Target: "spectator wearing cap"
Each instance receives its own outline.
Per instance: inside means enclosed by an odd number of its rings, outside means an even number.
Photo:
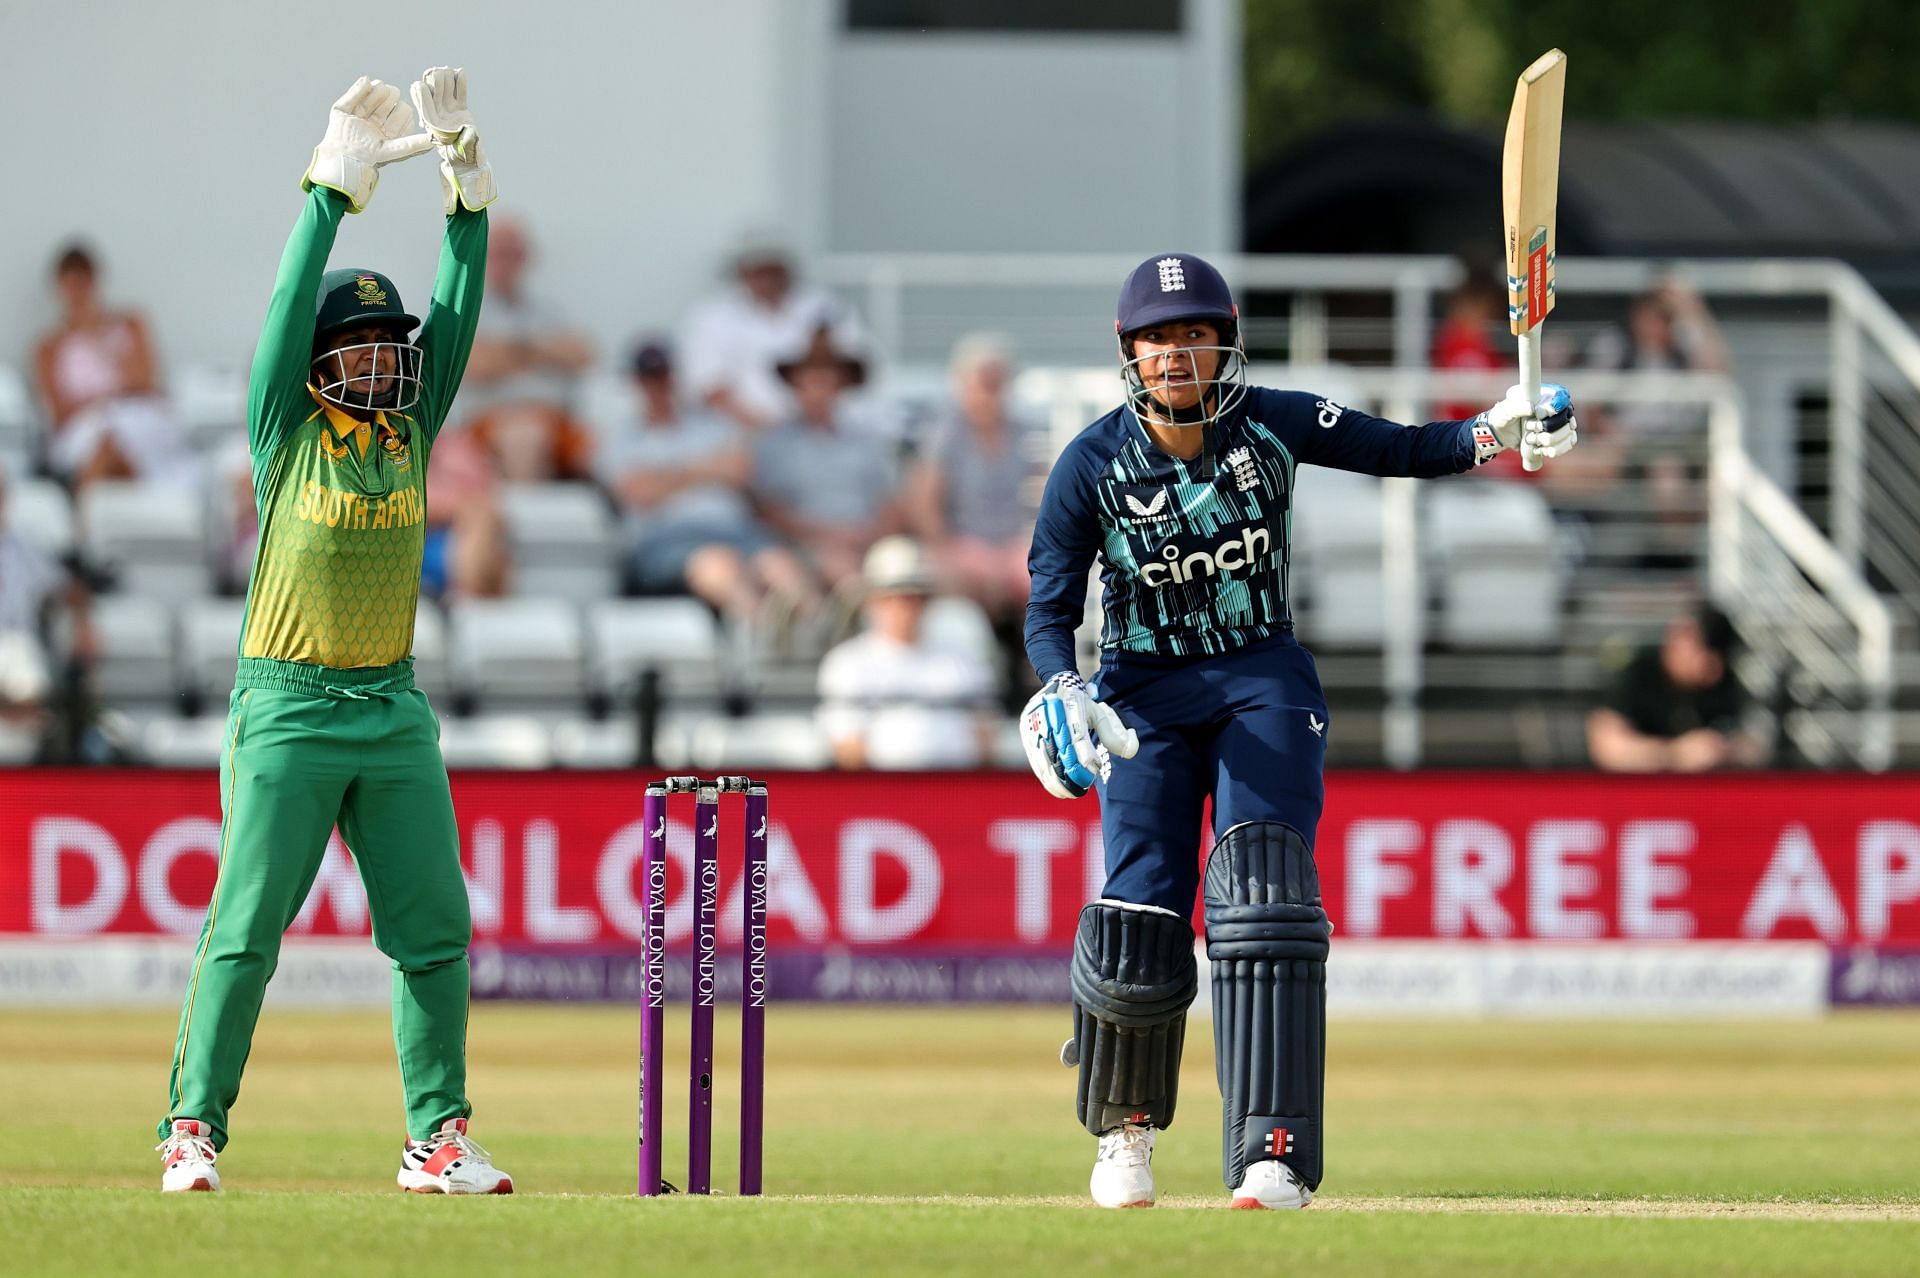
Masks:
[[[792,412],[792,396],[777,370],[778,362],[823,326],[831,331],[837,347],[860,350],[866,335],[853,311],[828,291],[797,283],[790,253],[776,239],[759,232],[744,237],[729,258],[733,280],[726,289],[694,308],[688,320],[682,345],[684,372],[690,390],[704,406],[750,429],[770,428]]]
[[[832,328],[823,325],[800,347],[777,362],[777,372],[792,390],[795,407],[789,419],[763,434],[754,450],[752,495],[766,526],[795,546],[829,590],[858,575],[862,557],[877,539],[904,527],[895,454],[850,424],[844,393],[865,380],[865,362],[859,354],[838,345]]]
[[[1661,642],[1634,649],[1619,647],[1606,658],[1613,674],[1601,704],[1591,711],[1586,725],[1590,756],[1597,767],[1612,772],[1699,772],[1760,765],[1766,757],[1765,743],[1742,725],[1748,701],[1729,665],[1737,639],[1729,618],[1710,606],[1670,621]]]
[[[638,416],[601,455],[600,480],[622,507],[631,579],[643,593],[691,592],[725,616],[751,621],[769,591],[797,597],[800,603],[815,603],[808,573],[791,551],[780,545],[756,520],[746,491],[753,461],[742,428],[715,413],[686,411],[677,392],[672,356],[663,342],[647,340],[634,351],[629,368],[639,407]]]
[[[924,631],[925,612],[933,587],[933,565],[925,550],[911,538],[895,535],[877,541],[863,561],[865,629],[826,653],[819,670],[820,722],[838,766],[851,769],[951,769],[979,767],[990,757],[993,674],[977,655],[931,644]]]
[[[61,252],[54,263],[53,284],[61,305],[62,316],[38,343],[35,355],[35,387],[53,428],[45,449],[48,467],[77,489],[101,479],[130,479],[192,487],[198,480],[197,464],[160,390],[156,359],[145,321],[137,310],[109,308],[99,297],[97,261],[87,248],[74,244]]]
[[[952,402],[932,423],[926,446],[908,479],[906,510],[915,530],[931,549],[944,588],[974,599],[996,618],[1024,611],[1029,584],[1027,560],[1035,507],[1034,424],[1012,412],[1006,389],[1015,367],[1010,342],[1001,334],[981,333],[961,339],[950,360]]]
[[[592,471],[593,434],[571,411],[579,377],[595,362],[592,344],[582,332],[569,326],[561,309],[530,284],[533,244],[523,223],[503,216],[492,223],[486,272],[486,298],[461,387],[455,418],[473,431],[506,481],[515,483],[584,478]]]

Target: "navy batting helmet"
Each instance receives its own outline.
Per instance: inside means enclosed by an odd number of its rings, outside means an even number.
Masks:
[[[1121,290],[1115,332],[1122,336],[1147,326],[1179,319],[1206,319],[1222,327],[1223,337],[1237,325],[1238,313],[1230,288],[1218,270],[1199,257],[1181,254],[1163,254],[1144,261],[1129,274]]]
[[[1216,420],[1236,407],[1246,393],[1246,361],[1239,334],[1237,307],[1224,277],[1209,263],[1193,255],[1173,253],[1147,259],[1129,274],[1121,289],[1115,325],[1128,401],[1136,413],[1184,425],[1204,425]],[[1196,355],[1210,350],[1218,356],[1212,377],[1203,379],[1200,402],[1180,409],[1170,406],[1150,387],[1140,359],[1134,358],[1132,335],[1143,329],[1182,320],[1205,320],[1219,332],[1219,345],[1185,347]]]

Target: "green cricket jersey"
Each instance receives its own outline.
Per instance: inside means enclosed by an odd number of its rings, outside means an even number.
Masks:
[[[365,423],[324,402],[309,384],[316,296],[347,200],[338,193],[318,186],[311,191],[284,253],[249,380],[249,440],[260,535],[250,582],[239,655],[345,668],[386,666],[411,653],[425,534],[425,479],[429,453],[459,387],[481,308],[488,225],[486,214],[457,209],[448,219],[431,304],[416,343],[422,351],[420,397],[411,414],[385,413]]]

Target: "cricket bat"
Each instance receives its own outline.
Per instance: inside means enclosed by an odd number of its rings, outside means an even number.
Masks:
[[[1555,48],[1539,57],[1519,76],[1506,129],[1503,154],[1503,207],[1510,328],[1518,340],[1520,382],[1530,403],[1538,400],[1542,384],[1541,341],[1542,326],[1555,301],[1554,280],[1556,257],[1555,230],[1566,56]],[[1527,471],[1539,471],[1545,460],[1522,442],[1522,464]]]

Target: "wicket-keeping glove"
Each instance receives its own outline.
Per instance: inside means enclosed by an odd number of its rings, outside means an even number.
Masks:
[[[1513,447],[1546,460],[1565,455],[1578,443],[1577,426],[1569,390],[1561,384],[1543,383],[1538,401],[1529,405],[1522,385],[1511,386],[1502,401],[1473,419],[1472,426],[1478,465]]]
[[[1112,754],[1131,759],[1138,750],[1138,733],[1124,725],[1114,710],[1094,699],[1082,677],[1073,671],[1055,675],[1030,700],[1022,712],[1021,737],[1030,766],[1049,794],[1062,798],[1078,798],[1109,774]]]
[[[363,76],[332,105],[326,133],[316,149],[302,183],[304,189],[323,186],[347,196],[350,213],[363,212],[377,185],[381,166],[424,153],[434,145],[428,134],[412,132],[414,120],[397,87]]]
[[[435,67],[427,70],[411,87],[412,98],[423,126],[427,129],[439,153],[445,212],[451,215],[458,206],[477,213],[498,198],[493,173],[479,138],[467,100],[467,84],[464,68]]]

